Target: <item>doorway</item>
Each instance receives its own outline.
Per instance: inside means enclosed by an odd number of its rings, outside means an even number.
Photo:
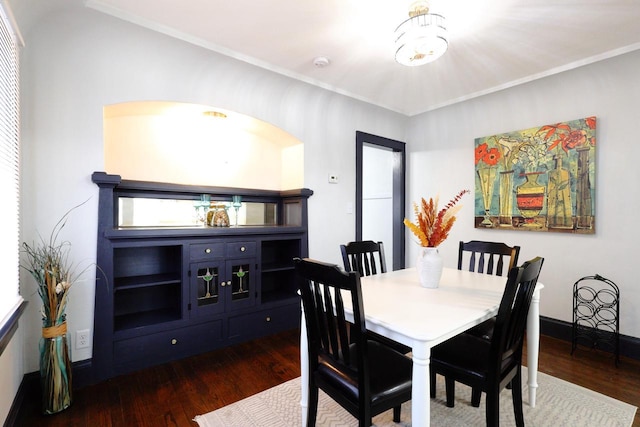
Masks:
[[[356,240],[367,240],[382,241],[385,248],[387,270],[397,270],[405,267],[405,232],[403,222],[405,215],[405,167],[406,163],[405,148],[405,143],[398,141],[362,132],[356,130]]]

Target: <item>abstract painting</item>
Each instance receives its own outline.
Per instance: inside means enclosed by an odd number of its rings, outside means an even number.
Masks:
[[[552,124],[475,139],[475,228],[483,228],[559,232],[591,234],[595,233],[595,177],[596,117],[592,117]]]

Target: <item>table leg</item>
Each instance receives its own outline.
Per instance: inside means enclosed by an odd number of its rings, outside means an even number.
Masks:
[[[411,425],[415,427],[427,427],[430,423],[430,379],[429,370],[430,348],[421,349],[413,348],[412,355],[413,362],[412,381],[412,411],[411,416],[412,418]]]
[[[528,375],[529,405],[534,408],[536,404],[536,393],[538,385],[537,380],[539,349],[539,339],[540,331],[539,312],[540,289],[536,289],[533,295],[527,319],[527,359]]]
[[[301,389],[301,398],[300,402],[301,408],[301,417],[302,421],[301,426],[307,426],[307,414],[309,394],[308,386],[309,372],[308,347],[308,341],[306,331],[306,324],[304,312],[302,312],[300,335],[300,343]]]

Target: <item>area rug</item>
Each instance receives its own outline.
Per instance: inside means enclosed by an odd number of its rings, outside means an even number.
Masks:
[[[523,391],[525,425],[529,427],[606,427],[631,427],[637,407],[539,372],[536,408],[528,406],[528,391]],[[301,422],[300,395],[300,377],[204,415],[196,416],[194,420],[201,427],[277,427],[299,426]],[[437,397],[431,400],[431,426],[454,427],[485,426],[484,394],[479,408],[473,408],[470,404],[470,388],[456,383],[456,399],[455,408],[446,408],[445,403],[444,381],[438,376]],[[358,426],[357,420],[321,391],[318,406],[317,427]],[[376,427],[411,426],[411,402],[402,405],[402,422],[397,424],[392,421],[392,410],[373,418]],[[500,403],[500,426],[515,426],[510,390],[503,390]],[[523,380],[527,378],[526,368],[523,368]]]

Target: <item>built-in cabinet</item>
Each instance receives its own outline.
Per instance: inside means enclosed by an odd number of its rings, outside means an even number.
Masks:
[[[299,326],[300,308],[292,258],[308,256],[307,199],[314,193],[307,189],[280,191],[192,186],[121,180],[121,176],[95,172],[91,178],[100,188],[97,255],[98,273],[96,279],[94,342],[92,363],[93,381],[100,381],[113,376],[222,347]],[[247,203],[245,216],[251,219],[244,225],[222,227],[206,225],[206,209],[199,209],[200,200],[215,200],[216,205],[230,204],[234,196],[239,196]],[[184,202],[193,203],[193,223],[179,219],[168,225],[152,223],[166,220],[151,219],[152,225],[122,225],[128,222],[144,222],[131,199],[142,200],[140,211],[158,201],[164,201],[162,209],[184,211]]]
[[[257,280],[256,276],[257,264],[257,241],[226,242],[222,241],[211,241],[206,243],[196,243],[190,244],[190,265],[189,269],[191,298],[191,311],[194,316],[204,317],[214,314],[228,312],[254,306],[257,295]]]

